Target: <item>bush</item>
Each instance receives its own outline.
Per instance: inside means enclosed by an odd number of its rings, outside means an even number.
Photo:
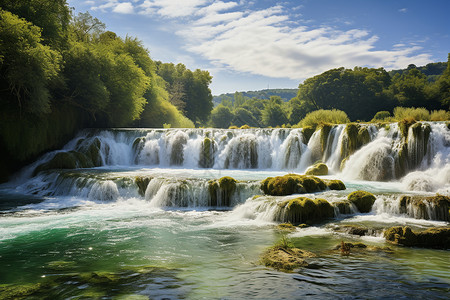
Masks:
[[[391,116],[390,112],[386,111],[378,111],[374,116],[372,120],[372,122],[383,121],[387,121]]]
[[[449,111],[441,110],[435,110],[431,112],[430,119],[432,121],[445,121],[450,120],[450,113]]]
[[[394,110],[394,118],[396,121],[400,121],[404,119],[413,119],[417,121],[429,121],[430,119],[430,113],[427,109],[423,108],[400,107],[396,107]]]
[[[299,127],[314,126],[318,126],[316,125],[324,123],[335,124],[340,124],[349,123],[350,121],[347,115],[344,111],[334,109],[332,110],[325,110],[319,109],[321,110],[314,111],[307,114],[304,119],[301,120],[298,124]]]

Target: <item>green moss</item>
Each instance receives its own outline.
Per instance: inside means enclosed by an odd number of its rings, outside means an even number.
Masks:
[[[317,176],[324,175],[328,175],[328,168],[326,164],[322,163],[318,163],[308,168],[305,173],[307,175],[313,175]]]
[[[94,284],[115,284],[119,282],[121,278],[120,274],[112,273],[114,272],[93,272],[89,273],[84,273],[80,274],[80,277],[83,282]]]
[[[31,296],[37,296],[39,295],[44,296],[44,292],[48,287],[48,285],[41,283],[37,283],[33,284],[25,284],[21,285],[11,284],[0,284],[0,300],[13,299],[26,299]]]
[[[295,194],[309,193],[323,191],[327,189],[327,188],[334,189],[337,187],[341,190],[343,183],[342,185],[338,184],[338,185],[333,184],[327,185],[326,181],[314,176],[309,175],[287,174],[288,175],[273,177],[269,177],[263,180],[260,187],[263,192],[267,195],[280,196]]]
[[[289,223],[281,223],[276,226],[276,229],[283,232],[291,232],[296,230],[296,228],[293,224]]]
[[[406,140],[408,136],[409,127],[417,122],[412,118],[406,118],[398,122],[398,125],[401,133],[404,139]]]
[[[214,154],[215,152],[214,143],[210,138],[206,137],[203,141],[201,146],[201,150],[199,162],[199,167],[204,168],[209,168],[213,167],[214,163]]]
[[[323,123],[319,125],[317,129],[319,130],[319,129],[321,130],[320,134],[320,138],[321,150],[323,154],[326,150],[328,138],[330,132],[332,128],[332,125]]]
[[[230,206],[232,196],[234,195],[236,188],[237,181],[233,177],[226,176],[216,180],[210,180],[208,183],[209,192],[210,196],[210,201],[209,206]]]
[[[315,131],[315,128],[311,126],[307,126],[307,127],[302,128],[302,142],[307,145],[311,137]]]
[[[327,187],[331,190],[345,190],[346,188],[345,184],[340,180],[331,180],[325,179],[322,181],[324,181]]]
[[[293,224],[308,223],[313,223],[318,222],[334,217],[334,209],[332,205],[327,201],[323,199],[312,199],[304,197],[301,197],[293,199],[287,200],[279,204],[281,209],[280,213],[277,217],[278,221],[283,222],[288,222]]]
[[[357,140],[358,148],[359,148],[367,144],[371,141],[370,134],[368,128],[369,127],[364,127],[362,125],[358,132],[358,136]]]
[[[307,266],[308,264],[305,259],[308,258],[315,257],[315,254],[298,248],[288,247],[284,247],[277,245],[266,250],[261,257],[261,263],[268,267],[273,268],[279,271],[290,272],[298,268]]]
[[[399,198],[399,203],[400,213],[406,214],[408,211],[408,207],[412,205],[414,208],[415,213],[414,217],[424,219],[431,219],[441,221],[450,221],[450,215],[449,211],[450,207],[450,197],[437,194],[437,195],[428,197],[420,196],[403,196]]]
[[[348,196],[348,200],[354,204],[361,213],[366,213],[370,212],[374,203],[376,199],[374,195],[368,192],[364,191],[357,191],[350,193]]]
[[[399,226],[395,226],[388,229],[384,232],[384,236],[386,240],[393,243],[410,247],[436,248],[445,249],[450,249],[450,227],[431,228],[420,232],[414,232],[411,228],[407,226],[403,227]]]
[[[101,166],[102,164],[102,160],[100,152],[101,144],[100,140],[96,137],[90,144],[85,152],[85,153],[95,167]],[[133,150],[134,148],[134,143],[133,145]],[[140,147],[143,147],[143,143],[142,146]]]
[[[406,174],[408,167],[408,152],[407,143],[403,143],[395,158],[394,167],[395,165],[395,174],[396,178],[400,178],[404,176]]]
[[[148,185],[152,179],[152,177],[140,176],[139,176],[135,178],[135,182],[138,187],[138,191],[141,196],[145,196],[145,193],[147,189]]]
[[[340,214],[352,214],[351,205],[350,201],[340,201],[338,202],[333,202],[334,206],[338,208]]]

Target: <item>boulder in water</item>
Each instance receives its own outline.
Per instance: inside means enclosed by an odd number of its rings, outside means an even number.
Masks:
[[[422,231],[418,232],[414,231],[408,226],[403,227],[399,226],[395,226],[388,229],[384,232],[384,236],[386,240],[392,243],[405,246],[412,247],[434,248],[445,249],[450,249],[450,227],[442,227],[432,228]]]
[[[141,196],[144,196],[148,186],[152,178],[152,177],[143,176],[139,176],[135,178],[135,182],[138,187],[138,191]]]
[[[328,175],[328,168],[326,164],[322,163],[317,163],[310,167],[306,170],[305,175],[313,175],[317,176],[324,175]]]
[[[419,196],[401,196],[399,199],[399,203],[400,213],[408,214],[415,218],[422,219],[444,221],[450,221],[450,197],[437,194],[436,196],[427,197]]]
[[[348,196],[348,200],[354,204],[357,208],[359,212],[363,213],[367,213],[371,211],[373,205],[376,199],[374,195],[368,192],[364,191],[357,191],[350,193]]]
[[[324,179],[324,181],[327,186],[330,190],[345,190],[346,188],[345,184],[340,180],[332,180]]]
[[[334,217],[334,208],[327,200],[323,199],[312,199],[304,197],[296,198],[284,201],[278,204],[281,208],[276,219],[281,222],[288,222],[294,224],[299,224],[304,223],[309,224],[322,221]]]
[[[306,259],[317,256],[314,253],[294,247],[291,245],[283,243],[280,243],[266,250],[261,257],[261,263],[268,267],[273,268],[279,271],[290,272],[297,268],[304,267],[308,266]]]
[[[295,194],[309,193],[323,191],[327,189],[341,189],[346,186],[342,182],[338,181],[326,181],[314,176],[306,175],[290,174],[286,174],[288,175],[273,177],[269,177],[265,179],[261,182],[261,190],[267,195],[277,196],[281,196]]]

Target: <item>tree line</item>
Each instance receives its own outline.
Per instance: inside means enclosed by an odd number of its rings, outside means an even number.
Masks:
[[[211,92],[209,88],[212,78],[208,71],[187,69],[183,64],[173,65],[152,60],[148,51],[138,39],[130,36],[120,37],[113,32],[106,30],[106,25],[86,12],[74,15],[66,0],[0,0],[0,120],[0,159],[4,169],[14,169],[48,150],[60,147],[80,129],[88,127],[193,127],[206,121],[213,107]]]
[[[310,113],[320,110],[330,111],[335,110],[343,111],[351,121],[371,121],[380,110],[391,115],[396,107],[423,108],[430,111],[449,110],[450,106],[450,53],[448,63],[433,63],[419,68],[414,65],[409,65],[407,69],[388,72],[383,68],[370,68],[356,67],[352,69],[338,68],[329,70],[319,75],[307,79],[299,85],[297,96],[286,102],[277,96],[272,96],[268,99],[262,99],[245,97],[242,93],[235,92],[233,99],[223,98],[220,104],[212,111],[209,126],[225,128],[230,126],[273,127],[281,126],[288,127],[301,125],[301,121]],[[434,115],[447,116],[443,113]]]

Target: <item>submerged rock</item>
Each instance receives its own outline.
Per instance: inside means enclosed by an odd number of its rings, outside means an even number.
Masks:
[[[264,253],[261,257],[261,262],[267,267],[273,268],[280,271],[289,272],[295,269],[302,267],[306,267],[308,264],[305,258],[311,258],[317,256],[313,253],[308,251],[293,247],[288,247],[280,245],[276,245],[268,249]]]
[[[288,222],[294,224],[309,223],[313,223],[322,221],[334,217],[334,208],[327,200],[323,199],[311,199],[304,197],[296,198],[284,201],[278,204],[281,209],[280,210],[276,219],[280,222]]]
[[[429,197],[417,196],[401,196],[399,199],[399,205],[400,213],[407,214],[415,218],[421,219],[445,221],[450,221],[450,196],[437,195]]]
[[[326,164],[322,163],[317,163],[310,167],[306,170],[305,175],[313,175],[317,176],[324,175],[328,175],[328,168]]]
[[[374,195],[368,192],[364,191],[357,191],[350,193],[348,196],[348,200],[354,204],[357,208],[359,212],[363,213],[367,213],[371,211],[373,205],[376,199]]]
[[[369,252],[379,252],[392,253],[393,251],[391,248],[387,247],[383,247],[367,245],[362,243],[354,243],[346,242],[342,241],[341,243],[336,246],[333,250],[338,251],[343,255],[349,255],[352,253],[357,253],[361,254]]]
[[[414,231],[408,226],[403,227],[399,226],[395,226],[388,229],[384,232],[384,236],[386,240],[392,243],[405,246],[412,247],[433,248],[446,249],[450,249],[450,227],[445,227],[431,228],[420,232]]]
[[[308,175],[288,174],[287,175],[274,177],[269,177],[261,182],[261,189],[265,194],[275,196],[281,196],[295,194],[309,193],[323,191],[327,189],[341,189],[346,186],[342,182],[337,180],[333,181],[325,181],[317,177]]]

